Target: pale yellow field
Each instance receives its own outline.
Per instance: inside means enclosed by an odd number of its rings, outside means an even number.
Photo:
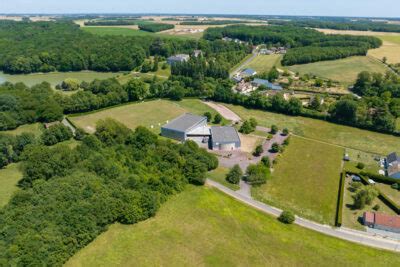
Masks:
[[[375,36],[382,36],[387,35],[396,36],[400,36],[400,33],[381,32],[363,31],[345,30],[341,30],[325,29],[321,29],[317,28],[316,30],[317,30],[326,34],[335,34],[354,35]]]
[[[379,48],[370,50],[368,53],[368,55],[380,60],[382,60],[385,56],[387,59],[387,63],[392,64],[396,63],[400,63],[400,44],[392,42],[387,41],[383,41],[383,45]]]

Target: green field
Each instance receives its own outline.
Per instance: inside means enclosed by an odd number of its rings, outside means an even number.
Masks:
[[[363,71],[377,72],[384,73],[388,70],[383,64],[376,60],[369,57],[356,56],[344,59],[335,60],[331,61],[324,61],[313,63],[300,65],[296,65],[288,67],[288,69],[294,72],[298,72],[302,75],[306,74],[310,74],[315,75],[319,77],[330,79],[348,84],[354,83],[356,79],[358,74]]]
[[[276,124],[280,129],[287,128],[292,132],[297,135],[312,139],[321,141],[354,149],[382,155],[386,155],[394,151],[400,151],[400,138],[390,135],[378,133],[347,126],[332,123],[320,120],[302,117],[295,117],[264,111],[247,109],[241,106],[239,106],[224,104],[225,105],[236,113],[243,119],[248,119],[253,117],[258,120],[260,126],[270,127],[272,124]]]
[[[4,131],[0,131],[0,133],[2,133],[14,135],[18,135],[24,132],[31,133],[37,136],[41,134],[41,131],[43,127],[41,123],[36,123],[32,124],[27,124],[20,126],[17,128],[13,130]]]
[[[64,265],[73,267],[88,266],[223,266],[349,266],[396,266],[400,264],[399,254],[373,249],[333,238],[293,225],[283,225],[275,219],[236,201],[211,188],[197,187],[190,186],[187,190],[171,199],[163,205],[155,217],[134,225],[113,225],[93,242],[74,256]]]
[[[282,57],[283,56],[279,55],[273,54],[275,55],[259,55],[253,59],[250,63],[245,66],[247,68],[251,68],[257,71],[258,73],[269,72],[272,67],[278,65]]]
[[[148,32],[136,29],[127,28],[113,27],[99,27],[92,26],[88,27],[81,27],[81,29],[87,32],[89,32],[93,34],[104,36],[105,35],[112,35],[135,36],[143,37],[147,36],[160,37],[170,39],[199,39],[198,35],[175,35],[163,33],[156,33]]]
[[[2,169],[0,169],[0,207],[2,207],[7,204],[13,193],[18,189],[17,185],[18,181],[22,178],[22,174],[20,170],[19,169],[19,164],[18,164],[12,163],[14,164],[9,164],[6,168]]]
[[[84,115],[70,117],[73,123],[91,134],[95,131],[96,122],[101,119],[107,118],[107,117],[116,119],[131,129],[135,128],[140,125],[147,127],[158,133],[160,131],[160,127],[168,121],[186,112],[190,112],[196,114],[201,115],[208,111],[215,115],[216,111],[210,108],[206,105],[195,99],[186,99],[179,102],[176,102],[164,100],[158,100],[124,105]]]
[[[335,220],[337,198],[341,168],[341,161],[344,150],[335,146],[323,144],[297,137],[292,137],[289,145],[278,160],[271,178],[266,184],[260,187],[253,187],[252,192],[254,197],[259,200],[281,208],[287,210],[291,210],[298,215],[322,223],[333,225]]]
[[[238,190],[240,189],[239,185],[232,184],[226,181],[226,176],[229,171],[229,169],[224,167],[221,167],[221,166],[216,169],[212,171],[208,172],[207,177],[208,178],[221,184],[233,190]]]
[[[0,84],[7,81],[13,83],[22,82],[28,86],[32,86],[40,83],[44,81],[48,82],[54,87],[59,84],[67,78],[73,78],[82,81],[90,82],[96,79],[105,79],[117,76],[122,73],[99,72],[87,71],[82,71],[80,72],[60,72],[44,73],[22,74],[11,75],[0,72]]]

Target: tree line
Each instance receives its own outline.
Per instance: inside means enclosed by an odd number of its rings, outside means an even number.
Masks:
[[[139,29],[144,31],[153,32],[159,32],[169,30],[174,28],[176,27],[172,24],[160,23],[147,23],[145,24],[139,24]]]
[[[217,28],[210,28],[206,30],[204,37],[209,40],[213,40],[220,39],[224,37],[236,38],[240,40],[249,42],[253,44],[266,44],[269,46],[283,46],[289,48],[282,61],[282,65],[289,65],[309,63],[325,60],[330,60],[348,57],[358,55],[366,55],[369,49],[376,48],[382,45],[382,41],[376,37],[368,36],[332,35],[326,35],[315,30],[292,26],[258,26],[236,25]]]
[[[99,122],[95,135],[86,136],[75,149],[64,145],[53,147],[38,145],[31,146],[23,152],[23,160],[22,165],[23,177],[19,184],[21,188],[0,211],[0,265],[37,266],[60,266],[71,256],[92,241],[110,225],[116,222],[124,224],[133,224],[154,216],[159,208],[170,196],[183,191],[188,183],[203,185],[206,171],[217,168],[218,162],[216,157],[199,148],[194,142],[188,142],[182,145],[159,139],[156,135],[141,126],[133,132],[121,124],[109,119]]]

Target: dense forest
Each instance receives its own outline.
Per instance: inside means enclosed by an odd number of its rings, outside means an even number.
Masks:
[[[144,128],[140,127],[133,131],[110,119],[98,122],[96,134],[86,136],[78,147],[72,149],[67,146],[48,147],[39,145],[31,146],[24,151],[22,165],[23,177],[20,183],[21,188],[4,208],[0,209],[0,266],[61,266],[67,259],[94,239],[112,223],[133,224],[154,216],[160,206],[171,195],[181,192],[188,183],[200,185],[204,183],[205,173],[217,167],[218,161],[215,156],[209,154],[191,141],[182,145],[158,139],[156,135]]]
[[[114,20],[93,20],[84,22],[84,25],[87,26],[117,26],[136,25],[138,22],[138,20],[134,19],[118,19]]]
[[[174,28],[175,27],[173,24],[157,23],[148,23],[144,24],[139,24],[139,29],[144,31],[153,32],[155,33],[158,32],[169,30]]]
[[[146,57],[152,55],[167,57],[177,53],[185,53],[190,54],[196,49],[202,49],[204,56],[222,57],[227,53],[237,51],[248,51],[248,47],[236,44],[227,45],[220,40],[216,41],[196,40],[180,40],[172,38],[161,38],[149,36],[134,37],[120,36],[99,36],[88,33],[79,29],[79,26],[69,22],[24,22],[0,21],[0,69],[7,73],[26,73],[37,72],[90,70],[99,71],[130,71],[141,65]]]
[[[282,61],[282,65],[289,65],[309,63],[324,60],[332,60],[357,55],[366,55],[369,49],[381,46],[382,41],[376,37],[341,35],[326,35],[315,30],[291,26],[259,26],[233,25],[220,28],[210,28],[206,30],[204,37],[209,40],[213,40],[220,39],[224,37],[236,38],[240,40],[249,42],[253,44],[266,44],[269,46],[284,46],[289,48]]]
[[[288,21],[282,20],[268,20],[268,23],[273,25],[294,26],[316,28],[342,30],[372,31],[379,32],[400,32],[400,25],[395,24],[391,24],[384,22],[377,22],[366,20],[352,21],[348,19],[338,20],[333,21],[329,20],[313,19],[297,19]]]

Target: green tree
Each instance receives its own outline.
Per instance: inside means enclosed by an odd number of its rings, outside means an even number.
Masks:
[[[262,145],[258,145],[255,149],[253,153],[253,156],[259,157],[264,151],[263,147]]]
[[[240,180],[243,176],[243,173],[239,165],[237,164],[231,168],[229,172],[226,176],[226,180],[230,183],[235,184],[239,184]]]
[[[222,117],[218,112],[214,117],[214,123],[217,124],[221,123],[221,122],[223,118]]]
[[[378,196],[378,193],[376,189],[371,186],[364,186],[359,189],[353,197],[353,202],[354,200],[353,206],[357,209],[365,209],[363,208],[367,205],[371,205],[372,201]]]
[[[263,158],[262,156],[261,162],[263,165],[269,168],[271,167],[271,163],[269,158],[268,156],[264,156]]]
[[[262,164],[256,164],[258,165],[250,164],[247,169],[246,172],[246,176],[245,178],[248,183],[252,185],[258,185],[265,184],[267,180],[269,177],[270,172],[269,168]]]
[[[290,224],[294,223],[295,219],[295,215],[290,211],[283,211],[278,218],[279,221],[286,224]]]
[[[124,86],[124,88],[128,94],[129,101],[133,101],[142,100],[149,96],[149,89],[146,83],[138,79],[132,79],[129,81]]]
[[[203,114],[206,118],[207,116],[207,122],[211,122],[212,120],[212,114],[210,112],[206,112]]]
[[[272,125],[270,130],[270,134],[274,134],[273,135],[277,134],[279,129],[278,128],[276,125]]]
[[[278,79],[280,75],[279,74],[279,73],[276,67],[275,66],[269,71],[268,76],[268,80],[271,82],[273,82]]]
[[[270,152],[274,153],[278,153],[280,150],[280,145],[277,143],[273,143],[271,147]]]

